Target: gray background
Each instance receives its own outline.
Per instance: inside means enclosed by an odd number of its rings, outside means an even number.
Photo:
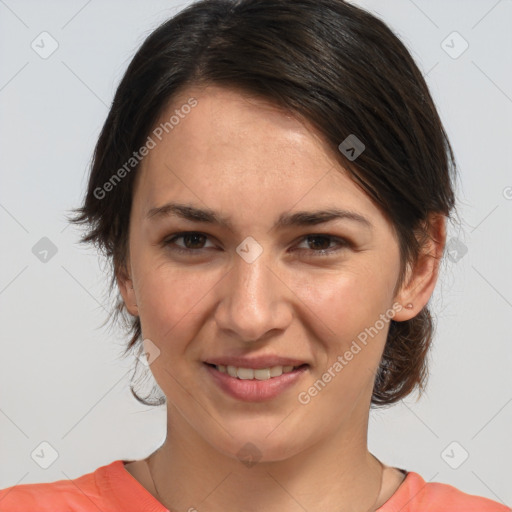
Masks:
[[[0,130],[1,160],[0,225],[2,241],[0,276],[0,307],[2,334],[0,367],[0,488],[19,483],[41,482],[80,476],[116,459],[141,459],[162,444],[165,434],[165,407],[147,408],[132,399],[128,386],[133,358],[120,359],[124,339],[121,331],[101,327],[109,308],[103,264],[93,250],[78,246],[79,231],[66,225],[65,212],[79,205],[93,148],[119,80],[133,54],[152,29],[187,4],[167,1],[37,1],[0,0]],[[424,72],[455,151],[460,170],[459,197],[460,229],[450,228],[450,258],[445,258],[440,283],[431,302],[438,321],[427,394],[417,402],[413,396],[388,409],[372,412],[369,436],[370,449],[386,463],[418,472],[427,480],[449,483],[467,492],[512,504],[512,446],[510,440],[512,413],[512,342],[509,323],[512,311],[512,175],[511,171],[512,101],[512,2],[508,0],[396,0],[355,2],[380,16],[401,37]],[[58,43],[57,51],[43,59],[39,53],[51,50],[52,39]],[[58,252],[43,254],[49,238]]]

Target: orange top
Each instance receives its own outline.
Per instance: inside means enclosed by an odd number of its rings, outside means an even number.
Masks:
[[[71,480],[61,480],[49,483],[20,484],[0,490],[0,512],[142,512],[170,512],[142,486],[123,466],[129,461],[117,460],[107,465],[102,466],[92,472]],[[376,512],[512,512],[511,508],[483,497],[467,494],[450,485],[441,483],[426,482],[417,472],[406,472],[406,477],[393,495]],[[195,510],[192,505],[189,510]]]

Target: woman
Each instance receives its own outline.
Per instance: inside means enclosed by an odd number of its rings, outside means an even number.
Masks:
[[[213,0],[194,3],[153,32],[138,51],[122,80],[96,147],[86,199],[74,220],[89,227],[83,241],[96,243],[112,260],[112,285],[118,287],[122,298],[119,309],[131,318],[131,338],[125,351],[142,350],[167,404],[168,432],[164,444],[142,461],[115,461],[73,481],[19,485],[0,491],[0,510],[205,511],[442,511],[451,510],[506,511],[508,507],[440,483],[428,483],[417,473],[384,464],[367,450],[369,407],[393,404],[425,384],[427,354],[434,328],[427,305],[436,284],[446,238],[446,223],[454,207],[455,159],[423,77],[404,46],[385,24],[365,11],[340,0]]]

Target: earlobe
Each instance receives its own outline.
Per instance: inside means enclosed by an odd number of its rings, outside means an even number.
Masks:
[[[402,308],[394,317],[394,321],[405,321],[414,317],[425,307],[433,292],[438,279],[440,263],[442,258],[446,239],[446,218],[443,214],[431,214],[427,238],[423,246],[414,268],[410,270],[409,275],[396,297],[395,301],[401,304]]]
[[[125,271],[119,271],[116,275],[116,279],[119,289],[124,301],[125,306],[129,313],[134,316],[138,316],[138,307],[132,280]]]

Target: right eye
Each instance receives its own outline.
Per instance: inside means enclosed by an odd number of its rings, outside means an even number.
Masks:
[[[200,232],[183,232],[172,235],[171,237],[164,240],[163,245],[167,247],[171,250],[179,253],[191,255],[199,255],[204,249],[203,245],[208,238],[208,235]],[[175,241],[183,238],[184,246],[176,245]]]

